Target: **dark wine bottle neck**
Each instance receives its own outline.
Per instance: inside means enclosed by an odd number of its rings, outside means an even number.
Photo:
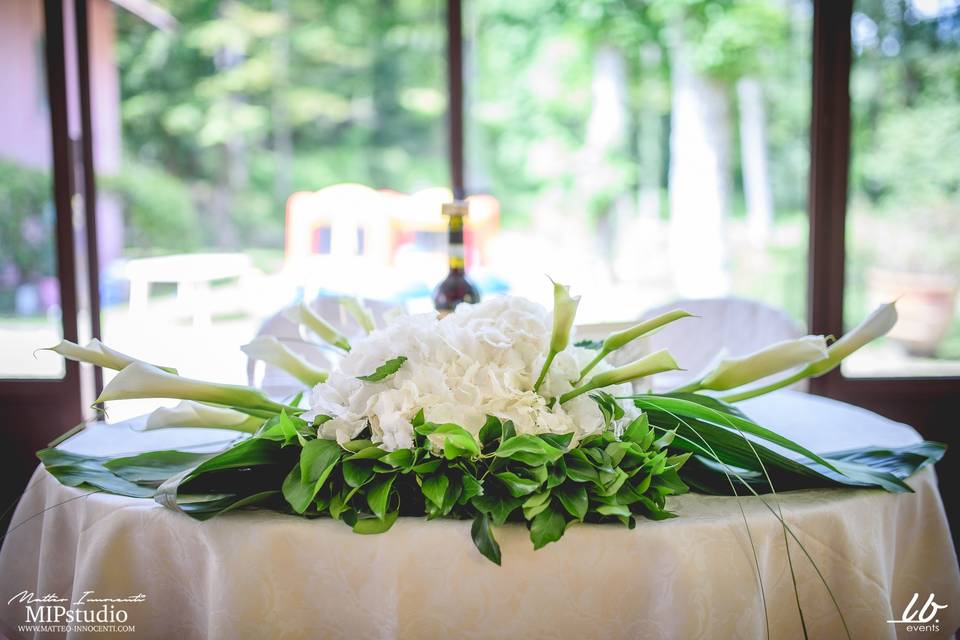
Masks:
[[[465,269],[464,233],[463,224],[463,217],[458,215],[451,215],[449,221],[448,252],[448,264],[451,273],[456,273],[463,274]]]

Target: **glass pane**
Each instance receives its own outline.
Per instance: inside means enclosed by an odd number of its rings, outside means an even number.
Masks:
[[[500,227],[480,253],[481,266],[513,292],[549,303],[546,273],[585,293],[577,320],[585,323],[633,319],[650,307],[680,298],[699,298],[735,295],[757,299],[783,309],[799,323],[804,323],[807,237],[806,195],[809,155],[811,3],[807,0],[656,2],[641,4],[537,1],[468,3],[467,148],[470,189],[495,195],[500,205]]]
[[[850,376],[960,376],[960,317],[957,312],[960,259],[960,80],[960,4],[955,0],[869,0],[856,2],[852,25],[854,56],[851,83],[853,128],[849,202],[846,239],[847,277],[845,296],[845,323],[849,329],[878,304],[898,298],[899,321],[886,339],[863,349],[843,363],[843,373]]]
[[[59,282],[57,278],[55,215],[51,182],[50,118],[47,97],[43,32],[43,9],[40,1],[0,3],[0,60],[5,61],[0,71],[0,151],[0,378],[60,378],[64,372],[62,359],[54,354],[35,350],[56,345],[62,336]]]
[[[257,2],[194,0],[157,0],[170,16],[136,15],[111,2],[92,3],[97,129],[103,334],[111,346],[199,378],[246,383],[245,358],[237,347],[249,341],[268,317],[296,299],[321,292],[403,300],[445,275],[397,267],[398,263],[417,266],[418,256],[398,247],[391,216],[410,208],[406,194],[448,184],[445,125],[446,97],[444,3],[440,0],[320,2],[313,0],[261,0]],[[112,419],[143,410],[130,402],[111,409]],[[439,216],[439,205],[419,210]]]

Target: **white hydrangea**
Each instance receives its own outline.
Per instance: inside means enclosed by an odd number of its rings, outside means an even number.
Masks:
[[[519,297],[496,297],[476,305],[459,305],[455,312],[439,320],[432,314],[404,316],[356,343],[327,381],[312,389],[310,411],[303,417],[332,416],[321,427],[320,436],[344,442],[356,437],[369,423],[373,440],[388,450],[413,446],[412,418],[422,409],[428,422],[454,422],[476,435],[489,415],[513,422],[518,434],[574,433],[576,439],[601,431],[605,423],[596,402],[584,394],[551,409],[546,398],[556,397],[572,388],[581,368],[594,356],[594,352],[573,346],[557,355],[539,394],[531,390],[549,349],[552,315],[539,305]],[[369,374],[386,361],[399,356],[408,358],[398,372],[380,382],[364,382],[356,378]],[[607,390],[613,393],[631,393],[629,384]],[[606,367],[602,362],[594,371],[603,371]]]

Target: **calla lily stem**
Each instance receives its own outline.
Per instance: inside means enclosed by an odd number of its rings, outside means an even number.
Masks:
[[[788,386],[806,378],[811,377],[809,370],[805,369],[797,373],[782,380],[761,387],[719,397],[719,400],[729,403],[737,402],[766,394]]]
[[[551,350],[548,354],[533,388],[534,392],[537,392],[542,384],[555,357],[557,355],[555,351]]]

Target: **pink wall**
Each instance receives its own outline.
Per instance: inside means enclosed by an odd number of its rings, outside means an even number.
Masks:
[[[115,59],[115,7],[107,0],[94,0],[90,5],[91,40],[90,44],[92,109],[94,142],[94,160],[97,172],[103,174],[114,174],[121,165],[121,126],[119,77]]]
[[[27,166],[49,171],[51,159],[50,124],[46,97],[42,2],[38,0],[0,0],[0,115],[0,158],[17,161]],[[119,82],[114,56],[114,6],[107,0],[93,0],[90,4],[93,133],[95,145],[95,164],[98,172],[107,174],[117,171],[121,161],[121,134]]]
[[[2,0],[0,6],[0,97],[0,158],[17,161],[28,166],[49,171],[51,148],[45,81],[42,30],[43,26],[42,5],[41,1]]]
[[[43,45],[43,14],[41,0],[0,0],[0,128],[0,159],[10,160],[42,171],[51,172],[51,146],[49,113],[47,105],[45,63]],[[115,35],[115,8],[108,0],[92,0],[89,5],[92,116],[95,168],[98,175],[114,174],[119,168],[121,161],[121,132],[119,79],[114,57]],[[116,197],[101,190],[97,201],[99,261],[102,268],[121,256],[123,245],[123,221],[122,210]],[[68,33],[68,48],[72,47],[72,33]],[[70,119],[78,118],[75,107]]]

